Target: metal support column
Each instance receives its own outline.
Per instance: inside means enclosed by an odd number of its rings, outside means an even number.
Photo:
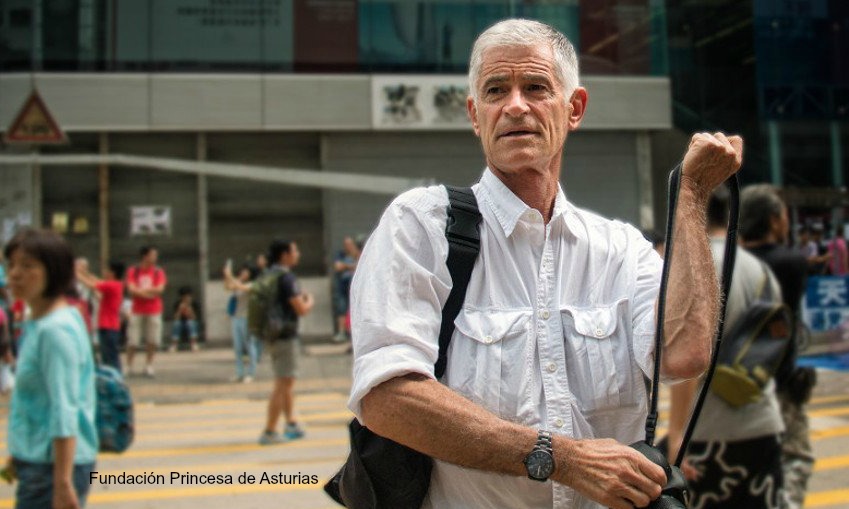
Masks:
[[[200,302],[203,307],[205,315],[208,308],[206,300],[206,285],[209,275],[209,270],[208,199],[207,176],[203,174],[197,174],[197,198],[198,244],[199,286],[197,294]],[[206,161],[207,155],[207,139],[205,133],[201,132],[197,134],[196,143],[196,157],[197,161],[202,162]]]
[[[838,122],[833,120],[830,124],[831,158],[832,166],[832,178],[833,186],[837,189],[844,189],[846,185],[844,174],[843,152],[843,148],[841,144],[841,137],[840,126]],[[837,205],[832,208],[832,224],[834,229],[841,228],[843,223],[846,218],[843,217],[843,210],[841,205]]]
[[[783,180],[783,172],[782,157],[780,141],[780,133],[778,123],[773,120],[767,121],[770,158],[771,176],[772,184],[778,187],[782,187],[784,183]]]
[[[109,165],[105,163],[98,164],[98,180],[99,184],[98,188],[99,210],[99,243],[100,273],[105,274],[111,256],[110,251],[110,232],[109,227],[110,219],[109,208],[110,182]],[[107,133],[101,132],[99,138],[99,151],[101,155],[107,155],[109,152],[109,138]]]
[[[636,134],[636,156],[637,172],[639,195],[639,209],[640,227],[644,229],[650,229],[654,228],[652,176],[651,141],[648,131],[641,131]]]

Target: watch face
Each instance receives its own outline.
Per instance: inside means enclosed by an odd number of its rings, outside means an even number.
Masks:
[[[534,450],[526,457],[526,465],[529,476],[538,479],[547,479],[552,473],[554,469],[554,462],[551,454],[542,450]]]

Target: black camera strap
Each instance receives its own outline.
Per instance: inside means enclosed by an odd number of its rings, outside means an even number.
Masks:
[[[725,182],[730,192],[729,209],[729,219],[722,268],[719,325],[716,330],[716,338],[709,367],[706,373],[704,383],[695,404],[674,465],[680,466],[698,419],[714,373],[722,338],[727,305],[727,299],[730,289],[736,254],[737,242],[737,229],[739,209],[739,183],[736,173]],[[666,297],[669,273],[673,254],[673,236],[681,176],[681,163],[670,172],[668,190],[669,198],[667,219],[666,242],[657,313],[657,323],[655,341],[655,359],[649,412],[646,423],[646,444],[653,447],[658,417],[658,396],[664,332]]]

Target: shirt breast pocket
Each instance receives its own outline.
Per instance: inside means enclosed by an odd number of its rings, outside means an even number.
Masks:
[[[518,397],[518,391],[524,385],[523,374],[523,353],[530,315],[530,311],[484,311],[465,309],[455,318],[455,331],[449,351],[445,382],[450,387],[503,418],[510,408],[515,409],[515,401]]]
[[[627,323],[627,298],[612,304],[584,307],[565,306],[561,311],[569,388],[579,406],[585,412],[601,411],[634,404],[636,398],[631,366],[631,349],[628,342],[631,335]]]

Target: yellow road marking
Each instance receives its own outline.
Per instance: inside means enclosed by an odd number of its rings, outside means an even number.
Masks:
[[[805,508],[830,506],[846,504],[849,500],[849,489],[839,489],[841,490],[836,490],[808,493],[806,497],[804,506]]]
[[[849,454],[844,456],[835,456],[823,458],[817,458],[814,467],[814,471],[837,469],[849,467]]]
[[[342,464],[346,458],[338,455],[333,456],[291,459],[279,459],[257,462],[208,464],[204,463],[175,466],[163,466],[159,465],[133,469],[121,468],[108,470],[98,469],[98,475],[118,475],[124,473],[128,475],[135,475],[148,473],[177,472],[209,473],[220,472],[240,473],[244,471],[269,468],[279,468],[286,465],[298,465],[334,463]]]
[[[88,498],[88,505],[95,505],[108,503],[183,498],[192,498],[272,492],[283,492],[320,490],[326,480],[320,478],[318,484],[276,485],[265,484],[247,485],[234,484],[230,485],[197,486],[179,487],[163,489],[114,492],[101,492],[93,491]],[[0,508],[13,508],[13,499],[0,500]]]
[[[845,401],[849,401],[849,395],[843,394],[845,395],[837,395],[816,397],[811,399],[809,403],[810,405],[814,405],[831,403]]]
[[[278,447],[282,450],[292,448],[309,448],[314,447],[348,445],[349,441],[347,437],[338,439],[316,440],[301,440],[288,443],[284,442],[276,446],[263,446],[256,443],[244,444],[229,444],[199,447],[167,448],[135,450],[130,450],[120,454],[106,454],[98,455],[98,461],[121,460],[127,458],[141,458],[199,455],[208,454],[221,454],[262,450],[271,447]]]
[[[844,415],[849,415],[849,407],[836,407],[838,408],[833,408],[813,410],[808,412],[809,417],[839,416]]]
[[[212,420],[208,419],[196,420],[192,420],[182,419],[177,422],[161,422],[145,424],[141,423],[137,424],[137,431],[144,432],[156,430],[166,430],[206,428],[212,426],[235,425],[242,425],[263,426],[265,419],[264,414],[258,414],[249,418],[218,419]],[[339,412],[330,412],[311,414],[303,414],[297,419],[306,423],[340,419],[344,420],[348,420],[354,415],[348,410]]]
[[[838,427],[830,428],[819,430],[811,431],[810,436],[812,440],[819,440],[823,439],[849,435],[849,426],[844,426],[842,427]]]
[[[260,423],[251,429],[243,429],[237,430],[227,429],[213,430],[200,432],[194,431],[188,431],[177,433],[158,434],[138,432],[134,444],[161,443],[167,442],[182,441],[189,439],[206,439],[219,437],[238,438],[242,438],[249,437],[258,438],[264,424]],[[307,428],[306,432],[311,435],[315,432],[334,431],[338,431],[345,426],[341,424],[334,425],[312,425]]]

